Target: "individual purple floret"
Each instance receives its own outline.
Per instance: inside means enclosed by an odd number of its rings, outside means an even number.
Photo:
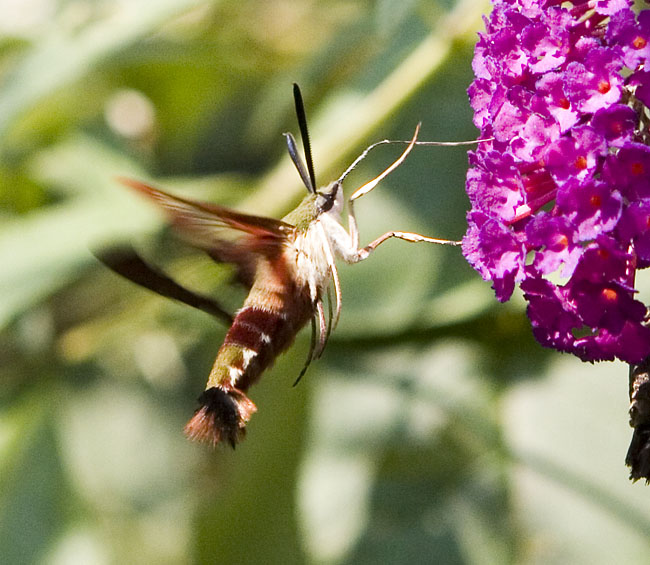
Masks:
[[[648,309],[639,299],[635,287],[636,270],[650,266],[650,155],[647,106],[650,102],[650,10],[636,15],[629,0],[492,0],[494,7],[476,46],[473,66],[476,77],[468,91],[480,137],[485,140],[471,155],[466,187],[471,205],[463,248],[466,259],[492,285],[499,300],[507,301],[518,284],[528,304],[528,313],[535,336],[543,345],[574,354],[587,361],[620,359],[629,363],[639,363],[650,356],[650,333]]]

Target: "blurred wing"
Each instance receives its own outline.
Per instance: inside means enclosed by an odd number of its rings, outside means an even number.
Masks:
[[[275,219],[244,214],[218,205],[190,200],[174,196],[139,181],[121,177],[119,181],[156,202],[165,212],[181,237],[193,245],[204,250],[216,261],[236,264],[238,271],[238,277],[243,284],[250,286],[254,274],[257,255],[274,256],[282,252],[287,236],[295,230],[294,226]]]
[[[240,244],[232,241],[235,232],[244,237],[241,243],[248,252],[264,253],[267,248],[272,249],[274,245],[281,246],[289,233],[295,229],[291,224],[270,218],[245,214],[214,204],[181,198],[169,194],[142,182],[126,178],[119,178],[121,183],[138,191],[158,204],[166,213],[174,227],[178,230],[182,237],[194,245],[209,252],[215,249],[231,248]]]
[[[125,278],[164,297],[173,299],[203,311],[219,319],[228,325],[232,325],[233,317],[217,301],[189,290],[178,283],[161,271],[155,268],[142,259],[135,249],[131,245],[124,244],[119,246],[108,248],[94,252],[95,257],[111,270]]]

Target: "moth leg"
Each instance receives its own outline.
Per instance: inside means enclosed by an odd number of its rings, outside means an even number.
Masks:
[[[322,223],[318,223],[318,227],[320,236],[323,243],[323,248],[326,258],[334,286],[336,302],[336,307],[333,322],[330,315],[330,320],[328,332],[328,336],[331,331],[336,328],[339,320],[342,307],[342,294],[340,281],[334,255],[324,228]],[[357,236],[357,242],[356,247],[358,247],[358,233]],[[329,303],[331,308],[331,300]],[[329,295],[329,288],[328,290],[328,297]]]
[[[324,350],[328,336],[328,332],[323,303],[322,299],[319,298],[316,303],[316,313],[317,311],[319,325],[318,326],[319,340],[316,349],[313,354],[311,358],[317,359],[321,356]]]
[[[360,243],[360,236],[356,216],[354,212],[353,204],[353,200],[351,198],[348,202],[348,231],[351,245],[353,250],[358,250]]]
[[[294,387],[301,381],[311,363],[314,358],[314,353],[316,346],[316,335],[317,331],[316,324],[316,318],[314,314],[311,319],[311,333],[310,348],[304,365],[296,379],[293,384]]]
[[[326,333],[325,343],[327,343],[331,334],[332,330],[334,329],[333,322],[334,313],[333,310],[332,303],[331,286],[328,285],[327,290],[328,317],[327,334]],[[340,304],[340,302],[337,303]]]
[[[368,257],[370,253],[376,249],[380,244],[391,238],[396,238],[411,242],[423,242],[457,246],[461,244],[461,242],[457,241],[434,238],[411,232],[390,231],[384,234],[363,248],[357,251],[357,260],[360,261]]]
[[[294,388],[299,383],[310,365],[312,360],[317,359],[322,355],[330,333],[330,326],[327,325],[322,299],[318,298],[313,305],[314,311],[311,320],[311,336],[310,347],[305,364],[293,384]],[[318,342],[315,340],[318,332]],[[317,318],[318,320],[318,328],[317,325]]]

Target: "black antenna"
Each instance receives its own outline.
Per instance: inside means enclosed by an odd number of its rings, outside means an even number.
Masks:
[[[305,109],[300,89],[297,83],[293,83],[293,91],[297,117],[304,149],[306,163],[309,174],[310,181],[313,188],[312,192],[314,192],[316,188],[316,182],[312,156],[307,125]]]

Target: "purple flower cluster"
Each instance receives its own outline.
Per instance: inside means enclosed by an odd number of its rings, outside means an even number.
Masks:
[[[637,17],[628,0],[493,0],[494,7],[476,47],[473,65],[476,78],[468,90],[481,138],[491,138],[471,154],[466,186],[471,205],[462,251],[469,262],[486,280],[491,280],[498,300],[508,301],[517,283],[522,289],[535,336],[543,345],[574,354],[586,361],[619,359],[636,364],[650,355],[650,331],[647,306],[636,298],[635,272],[650,265],[650,134],[648,130],[650,99],[650,11],[642,11]]]

